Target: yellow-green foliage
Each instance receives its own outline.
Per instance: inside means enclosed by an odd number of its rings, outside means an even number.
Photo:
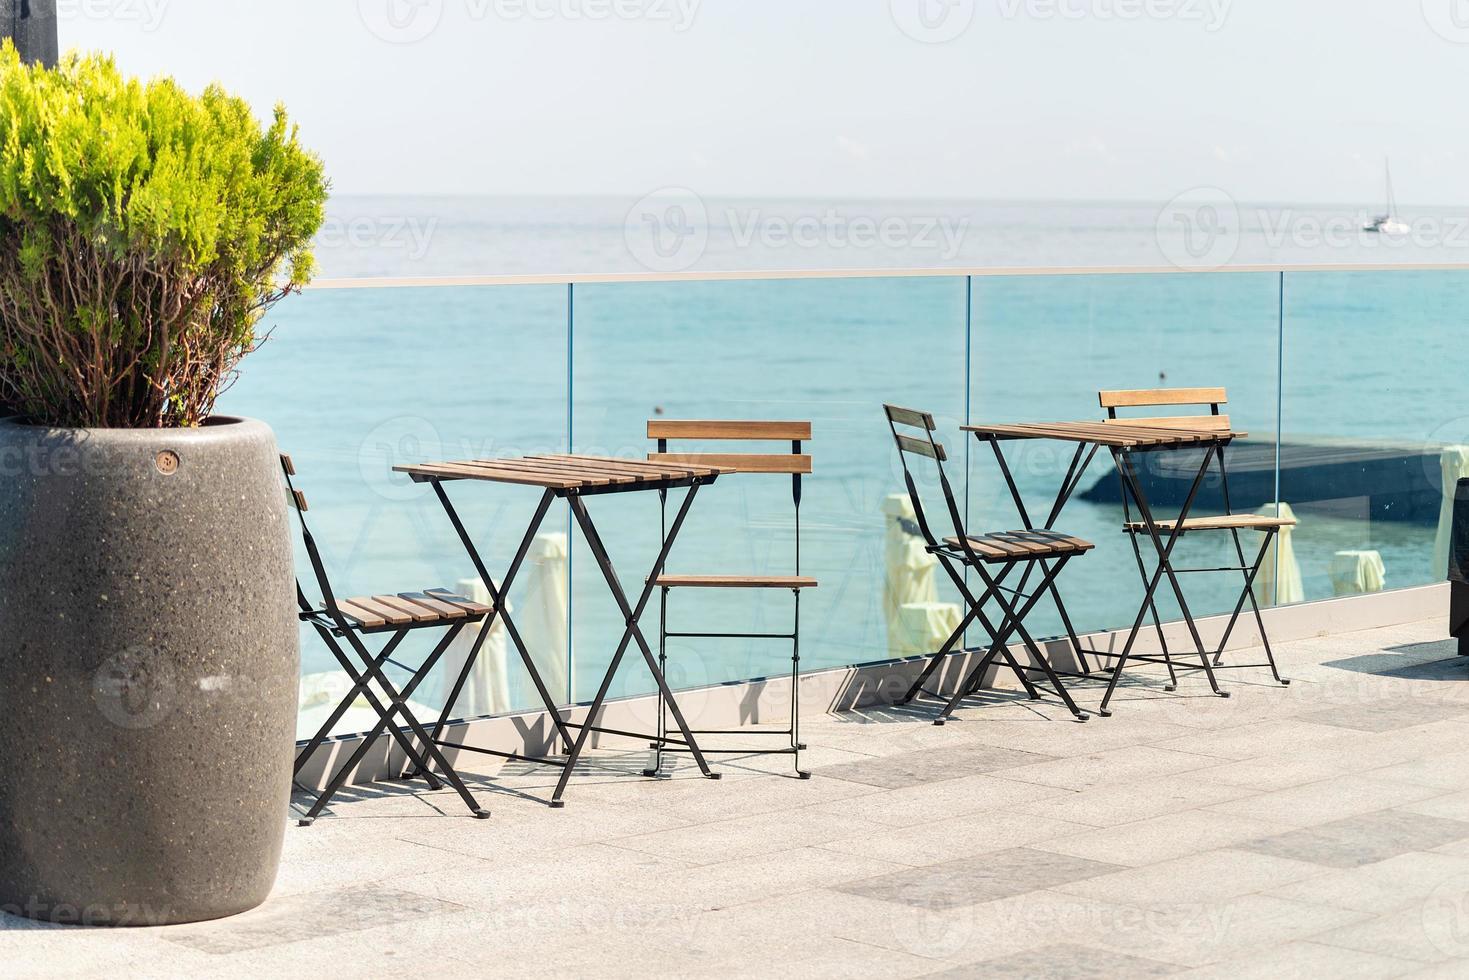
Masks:
[[[123,76],[110,56],[70,54],[52,69],[22,63],[8,40],[0,50],[0,405],[37,422],[77,426],[195,425],[203,420],[240,357],[257,346],[256,325],[269,305],[308,282],[312,271],[311,240],[322,222],[327,188],[320,159],[301,147],[282,107],[264,127],[246,103],[214,85],[193,96],[166,77],[145,81]]]

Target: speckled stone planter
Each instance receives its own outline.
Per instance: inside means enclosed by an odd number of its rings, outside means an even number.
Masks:
[[[288,815],[299,669],[291,541],[273,433],[259,421],[219,418],[196,430],[50,429],[0,421],[0,911],[59,922],[137,925],[198,921],[241,912],[262,903],[274,883]]]

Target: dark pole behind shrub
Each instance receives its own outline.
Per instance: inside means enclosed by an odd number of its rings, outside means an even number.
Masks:
[[[23,61],[28,62],[39,61],[47,66],[54,66],[58,56],[58,40],[56,0],[0,0],[0,38],[12,36]]]

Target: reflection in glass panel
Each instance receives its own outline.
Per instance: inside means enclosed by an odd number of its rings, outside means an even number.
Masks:
[[[1275,274],[1204,274],[975,277],[973,291],[972,416],[982,422],[1084,420],[1105,418],[1097,396],[1102,389],[1226,387],[1232,425],[1251,434],[1228,449],[1230,504],[1236,513],[1274,504],[1273,474],[1277,400],[1278,278]],[[1101,449],[1055,526],[1097,544],[1096,550],[1072,562],[1058,582],[1078,631],[1131,626],[1144,590],[1135,554],[1123,527],[1120,480],[1108,452]],[[1069,443],[1030,441],[1001,443],[1033,522],[1043,526],[1076,447]],[[971,527],[995,530],[1021,526],[990,446],[971,441]],[[1157,518],[1176,516],[1202,460],[1200,452],[1181,450],[1148,454],[1143,481]],[[1230,611],[1239,595],[1243,579],[1232,573],[1184,576],[1185,595],[1195,615]],[[1229,533],[1188,535],[1175,548],[1176,565],[1203,568],[1239,564]],[[1221,482],[1210,476],[1189,515],[1203,516],[1224,511]],[[1060,634],[1062,624],[1048,601],[1035,609],[1035,635]],[[1120,416],[1137,417],[1209,413],[1206,406],[1118,410]],[[1178,617],[1178,607],[1166,585],[1159,593],[1159,613],[1166,620]],[[1259,538],[1246,532],[1240,540],[1252,560]],[[1154,567],[1150,541],[1139,539],[1149,571]]]
[[[965,285],[958,277],[589,285],[575,288],[574,441],[576,450],[640,458],[655,447],[645,436],[649,418],[811,420],[814,473],[804,480],[801,513],[801,572],[821,582],[801,600],[803,670],[889,658],[902,643],[888,628],[897,613],[883,608],[892,579],[884,544],[901,505],[888,499],[904,489],[881,405],[885,401],[918,405],[955,424],[964,418]],[[790,476],[746,473],[727,476],[700,492],[667,566],[670,573],[790,574],[794,569],[794,516]],[[669,609],[670,629],[690,632],[789,632],[792,598],[787,591],[674,590]],[[790,645],[772,641],[683,639],[670,644],[670,681],[680,688],[789,671]],[[620,619],[588,551],[578,543],[574,561],[576,690],[579,700],[593,695],[621,630]],[[625,586],[635,595],[659,547],[659,501],[653,494],[595,497],[589,503]],[[652,682],[632,647],[633,666],[620,675],[613,694],[645,692]],[[725,451],[790,452],[790,444],[719,444]],[[643,626],[657,645],[657,596]],[[716,443],[691,443],[677,448],[711,453]],[[957,599],[941,589],[937,598],[956,611]],[[670,493],[671,513],[684,491]],[[937,647],[924,638],[913,652]]]
[[[1281,458],[1282,495],[1302,519],[1294,543],[1306,600],[1440,582],[1446,578],[1447,552],[1437,538],[1445,482],[1469,474],[1469,413],[1463,409],[1463,338],[1469,304],[1469,272],[1395,272],[1291,273],[1286,277],[1283,430]]]
[[[488,288],[313,290],[282,303],[272,316],[274,331],[268,342],[243,362],[238,383],[220,400],[219,411],[262,418],[274,428],[281,450],[292,455],[311,509],[305,515],[325,559],[334,591],[343,597],[434,588],[471,589],[477,585],[473,567],[431,489],[391,470],[398,463],[565,450],[567,417],[565,287],[511,286]],[[548,671],[565,676],[565,561],[558,560],[557,544],[564,553],[565,509],[559,506],[544,526],[547,534],[510,593],[518,621]],[[493,575],[502,575],[537,505],[536,490],[460,481],[447,488]],[[474,714],[539,703],[501,629],[496,629],[455,713]],[[307,738],[347,691],[349,682],[314,632],[302,627],[303,706],[300,735]],[[411,699],[437,711],[447,691],[446,671],[437,669]],[[418,664],[441,633],[426,629],[405,642],[396,660]],[[337,726],[338,731],[364,731],[377,720],[364,702]],[[298,539],[297,568],[310,601],[320,597]],[[457,643],[468,646],[469,630]]]

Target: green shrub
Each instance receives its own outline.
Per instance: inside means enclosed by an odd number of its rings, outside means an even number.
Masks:
[[[123,76],[110,56],[69,54],[53,69],[23,64],[8,39],[0,50],[0,406],[37,423],[62,426],[131,427],[194,426],[206,419],[240,359],[264,340],[256,329],[267,308],[308,281],[312,271],[311,241],[323,219],[327,187],[319,158],[302,148],[281,106],[265,129],[244,102],[214,85],[193,96],[167,78],[143,81]]]

